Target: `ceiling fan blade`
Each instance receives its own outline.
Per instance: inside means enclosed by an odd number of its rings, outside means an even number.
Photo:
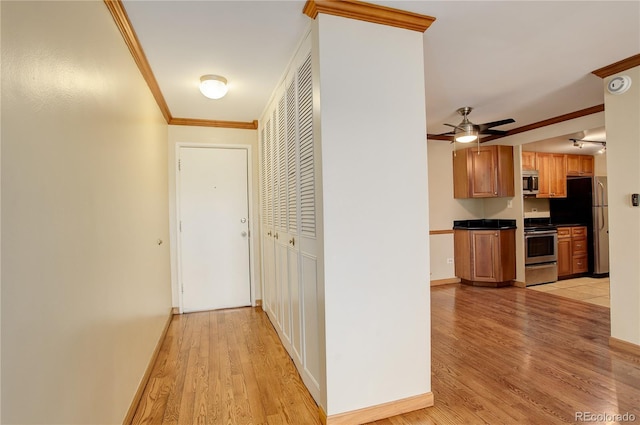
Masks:
[[[515,120],[510,118],[509,119],[505,119],[497,121],[490,122],[482,124],[479,124],[480,130],[481,131],[494,127],[508,124],[516,122],[515,121]]]
[[[483,131],[481,131],[481,135],[498,135],[503,136],[508,134],[508,131],[498,130],[486,129]]]
[[[459,127],[457,126],[459,125],[454,125],[446,123],[444,123],[444,125],[449,126],[455,128]]]

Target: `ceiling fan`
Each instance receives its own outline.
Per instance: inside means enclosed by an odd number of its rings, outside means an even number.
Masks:
[[[455,128],[452,132],[443,133],[437,136],[453,136],[453,141],[461,143],[468,143],[476,141],[480,136],[487,135],[492,135],[503,136],[507,134],[507,131],[497,130],[491,128],[516,122],[512,118],[480,124],[475,124],[468,120],[468,115],[474,109],[471,107],[463,107],[456,110],[463,118],[462,122],[458,125],[446,124],[445,125]]]

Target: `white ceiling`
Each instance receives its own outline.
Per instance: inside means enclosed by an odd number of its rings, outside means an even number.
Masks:
[[[373,1],[369,2],[436,17],[436,22],[424,33],[427,133],[440,133],[450,131],[443,123],[457,124],[461,117],[454,112],[461,106],[472,106],[471,121],[477,124],[511,117],[517,122],[496,129],[507,130],[604,103],[603,84],[591,71],[640,53],[640,1],[416,1]],[[310,21],[302,12],[304,1],[186,1],[122,0],[173,117],[249,122],[259,118]],[[229,79],[229,93],[221,100],[208,100],[197,91],[199,77],[205,74],[219,74]]]

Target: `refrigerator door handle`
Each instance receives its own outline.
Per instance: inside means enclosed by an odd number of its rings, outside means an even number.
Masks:
[[[598,201],[600,209],[600,215],[601,223],[599,227],[599,230],[603,230],[605,225],[604,208],[604,197],[605,189],[603,184],[601,181],[597,181],[600,191],[600,198]]]

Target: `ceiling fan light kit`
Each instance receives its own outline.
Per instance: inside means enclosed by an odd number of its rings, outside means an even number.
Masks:
[[[200,83],[199,88],[202,94],[206,97],[212,99],[219,99],[225,96],[228,90],[227,82],[226,78],[216,75],[203,75],[200,79]]]
[[[468,120],[468,115],[474,109],[471,107],[463,107],[456,110],[463,118],[463,119],[459,125],[445,124],[446,125],[454,128],[453,132],[443,133],[443,135],[453,135],[453,142],[468,143],[478,140],[478,143],[481,135],[506,135],[507,131],[495,130],[491,128],[515,122],[513,119],[507,119],[481,124],[475,124]]]

